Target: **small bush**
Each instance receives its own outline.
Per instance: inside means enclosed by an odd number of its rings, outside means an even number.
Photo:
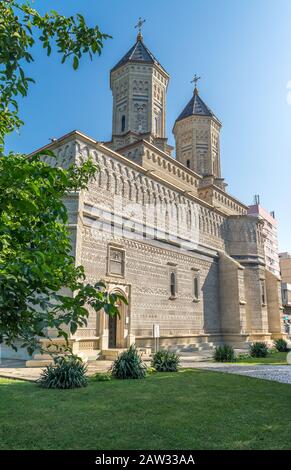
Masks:
[[[274,343],[275,347],[278,352],[286,352],[288,351],[287,342],[283,339],[277,339]]]
[[[97,373],[92,377],[97,381],[101,381],[99,382],[106,381],[110,381],[111,379],[111,375],[107,372],[105,373]]]
[[[251,357],[260,358],[262,358],[267,357],[268,353],[268,348],[265,342],[254,342],[250,347],[250,353]]]
[[[250,359],[251,358],[250,354],[246,353],[241,353],[237,355],[236,360],[237,361],[242,361],[246,360],[246,361]]]
[[[44,388],[57,389],[71,389],[84,387],[87,385],[86,370],[86,365],[82,362],[80,358],[71,355],[69,356],[58,356],[54,358],[54,364],[47,366],[42,373],[38,381],[39,385]]]
[[[155,368],[153,367],[147,367],[147,375],[151,375],[157,372]]]
[[[234,362],[235,360],[235,353],[233,348],[231,345],[223,344],[225,345],[217,346],[215,349],[213,357],[216,362]]]
[[[165,350],[162,350],[155,353],[152,360],[152,367],[154,367],[156,371],[161,372],[177,372],[179,367],[180,359],[178,355],[176,353]]]
[[[116,360],[113,363],[110,370],[112,376],[118,379],[141,379],[145,377],[147,369],[136,349],[135,345],[132,345],[128,350],[120,354]]]

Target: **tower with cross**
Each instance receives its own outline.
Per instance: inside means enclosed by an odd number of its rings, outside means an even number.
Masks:
[[[142,29],[146,19],[140,17],[135,27],[138,31],[136,42],[115,66],[111,71],[110,76],[110,83],[113,96],[113,127],[112,138],[114,151],[126,144],[136,141],[138,135],[156,142],[166,148],[166,125],[165,121],[166,109],[166,94],[169,78],[168,74],[150,50],[146,46],[143,40]]]
[[[202,99],[199,94],[197,84],[201,77],[195,74],[191,81],[194,85],[194,91],[192,97],[178,117],[175,122],[173,130],[176,143],[176,159],[190,169],[206,178],[220,188],[225,189],[225,185],[224,181],[221,177],[220,152],[220,134],[221,124],[215,115]]]

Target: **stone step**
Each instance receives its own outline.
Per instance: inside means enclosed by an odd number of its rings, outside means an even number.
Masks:
[[[141,356],[143,360],[150,360],[152,356],[152,353],[151,348],[143,347],[145,348],[138,348],[138,351]]]
[[[34,354],[33,359],[34,360],[52,360],[52,355],[48,354],[42,354],[38,353],[40,354]]]
[[[33,357],[33,358],[27,361],[26,362],[26,367],[45,367],[49,365],[54,363],[53,356],[48,354],[44,354],[36,353]],[[87,363],[89,358],[88,357],[86,353],[82,351],[81,351],[76,355],[85,363]],[[96,359],[95,356],[94,359]]]
[[[34,359],[26,361],[26,367],[45,367],[49,365],[53,364],[53,360],[35,360]]]
[[[100,356],[96,359],[99,360],[109,360],[113,361],[114,360],[123,352],[127,351],[127,348],[111,348],[113,349],[102,350]],[[138,353],[141,355],[142,359],[146,361],[151,359],[151,348],[137,348]]]
[[[175,352],[178,354],[183,353],[191,353],[203,351],[212,351],[216,348],[215,347],[214,343],[194,343],[187,345],[182,345],[184,344],[172,346],[168,348],[170,351]]]
[[[202,362],[212,360],[213,356],[213,352],[211,351],[202,351],[204,352],[199,352],[185,355],[184,353],[180,354],[180,359],[181,363],[185,364],[195,362]]]
[[[126,349],[116,348],[117,349],[112,349],[102,350],[101,353],[100,359],[103,360],[110,360],[112,361],[116,359],[122,352],[126,351]]]
[[[82,355],[86,356],[89,361],[93,360],[97,360],[100,356],[101,358],[101,350],[86,350],[77,352],[76,353],[77,356],[82,357]]]

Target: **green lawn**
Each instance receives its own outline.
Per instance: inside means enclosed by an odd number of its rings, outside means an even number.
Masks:
[[[177,373],[154,374],[143,380],[96,382],[91,381],[87,388],[72,391],[44,390],[31,383],[0,379],[0,449],[151,449],[291,449],[291,386],[283,384],[227,374],[197,370],[184,370]]]
[[[251,357],[247,358],[238,358],[235,363],[244,364],[266,364],[283,365],[287,365],[287,353],[285,352],[273,352],[269,354],[268,355],[268,356],[264,358],[255,358]]]

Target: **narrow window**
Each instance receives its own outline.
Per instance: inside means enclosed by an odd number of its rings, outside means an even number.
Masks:
[[[266,291],[265,280],[261,280],[261,299],[262,305],[266,305]]]
[[[198,273],[194,275],[193,280],[193,296],[195,301],[199,300],[200,298],[200,282],[199,275]]]
[[[189,168],[190,170],[191,164],[190,159],[187,159],[186,164],[187,168]]]
[[[124,132],[125,130],[125,118],[126,120],[125,115],[123,115],[121,121],[121,132]]]
[[[170,293],[172,298],[176,297],[176,274],[173,270],[170,274]]]

